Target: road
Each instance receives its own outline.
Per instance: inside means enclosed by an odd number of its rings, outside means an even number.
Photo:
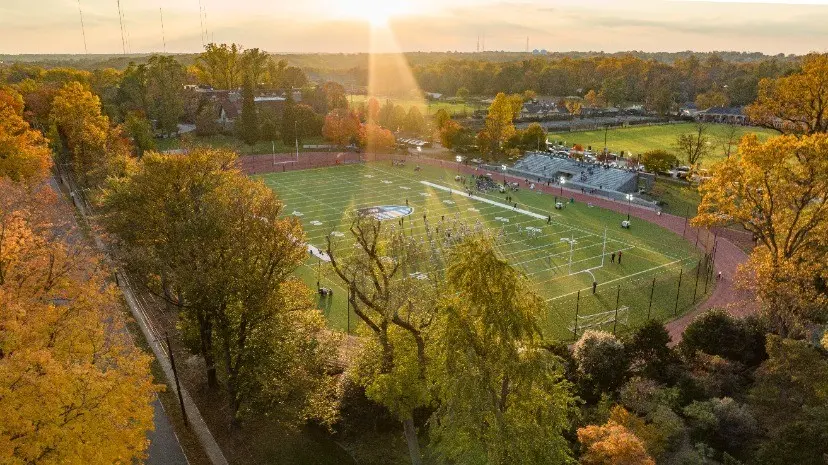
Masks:
[[[148,465],[188,465],[188,462],[163,406],[157,396],[153,403],[154,414],[153,419],[155,430],[147,434],[150,444],[147,451],[148,457],[145,463]]]

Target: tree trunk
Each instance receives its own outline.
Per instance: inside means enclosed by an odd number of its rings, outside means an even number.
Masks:
[[[199,312],[198,318],[200,333],[201,353],[204,359],[207,379],[208,388],[213,389],[218,388],[218,383],[212,344],[212,325],[208,318],[203,312]]]
[[[409,417],[403,421],[404,431],[411,459],[412,465],[422,465],[422,457],[420,452],[419,441],[417,435],[416,429],[414,425],[413,418]]]

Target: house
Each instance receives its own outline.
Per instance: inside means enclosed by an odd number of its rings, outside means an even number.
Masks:
[[[694,117],[700,112],[694,102],[687,102],[681,106],[679,110],[679,116]]]
[[[745,125],[749,124],[749,118],[744,113],[744,107],[713,107],[706,110],[698,112],[695,116],[696,121],[715,123]]]

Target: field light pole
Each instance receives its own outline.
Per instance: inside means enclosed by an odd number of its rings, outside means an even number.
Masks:
[[[608,125],[605,125],[605,129],[604,146],[604,155],[606,156],[608,155],[607,146],[607,141]]]
[[[560,180],[560,187],[561,197],[563,197],[563,189],[566,182],[566,178],[565,177],[561,177]]]
[[[628,201],[628,208],[627,221],[630,221],[631,207],[631,202],[633,198],[633,194],[626,194],[626,198]]]

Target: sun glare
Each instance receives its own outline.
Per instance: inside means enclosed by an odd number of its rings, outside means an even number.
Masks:
[[[390,19],[408,13],[408,2],[405,0],[344,0],[339,4],[343,14],[355,18],[367,21],[374,27],[386,27]]]

